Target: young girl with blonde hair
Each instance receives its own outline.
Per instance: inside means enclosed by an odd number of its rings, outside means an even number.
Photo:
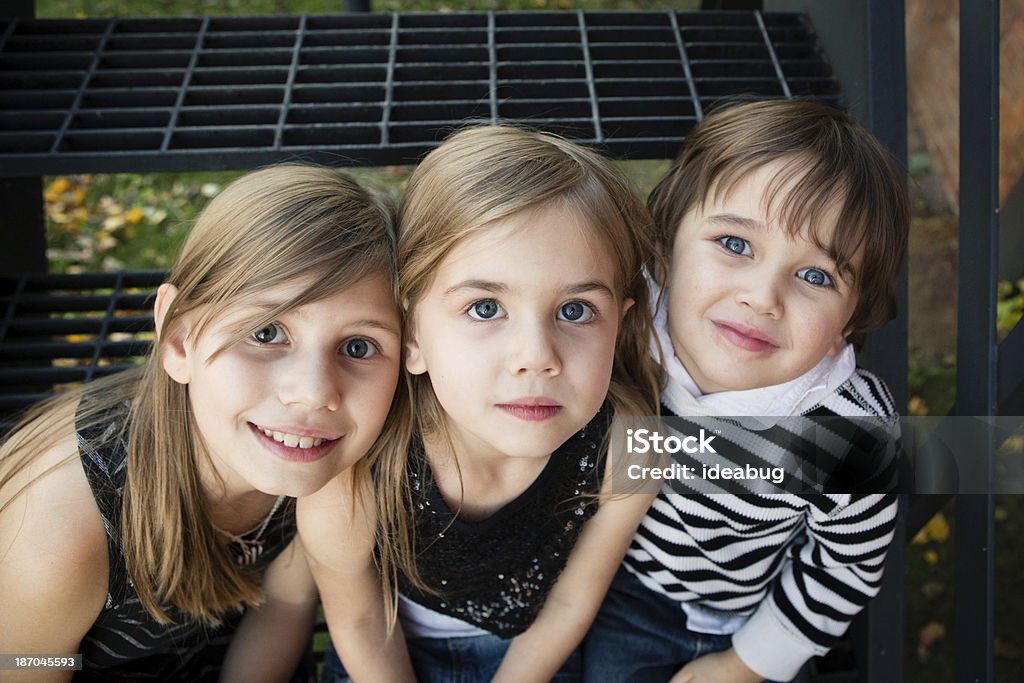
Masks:
[[[405,362],[411,407],[406,432],[385,447],[376,476],[381,534],[378,558],[385,578],[399,585],[401,628],[419,681],[565,680],[579,677],[578,655],[566,663],[583,637],[650,498],[642,495],[610,496],[611,467],[605,467],[609,424],[613,414],[653,415],[660,376],[646,349],[651,323],[643,269],[650,254],[649,217],[619,174],[598,154],[551,135],[503,126],[487,126],[457,132],[423,160],[409,181],[399,216],[399,294],[405,310]],[[306,506],[329,512],[329,488],[300,505],[299,518],[334,640],[349,675],[356,680],[384,680],[375,651],[357,647],[335,621],[351,618],[351,564],[346,561],[354,526],[343,515],[313,514],[306,534]],[[345,676],[329,654],[324,680]],[[398,673],[411,678],[406,661]],[[328,548],[343,533],[347,542]]]
[[[311,166],[283,165],[254,172],[230,184],[199,216],[176,266],[158,291],[154,307],[157,341],[146,365],[84,386],[38,407],[16,428],[0,452],[0,653],[82,653],[82,679],[104,680],[230,680],[289,680],[309,642],[317,594],[295,534],[294,497],[312,493],[343,471],[353,487],[365,480],[372,457],[366,456],[385,423],[399,374],[400,325],[394,290],[393,213],[385,203],[340,172]],[[35,672],[49,680],[66,680],[71,671]]]

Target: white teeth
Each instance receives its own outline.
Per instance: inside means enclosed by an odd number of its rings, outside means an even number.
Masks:
[[[265,435],[286,446],[294,448],[306,449],[319,446],[323,444],[326,439],[302,436],[260,428]]]

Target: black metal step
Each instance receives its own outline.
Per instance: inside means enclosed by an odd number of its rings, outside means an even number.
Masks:
[[[299,158],[339,165],[411,164],[453,130],[469,121],[522,120],[629,159],[673,157],[683,136],[711,104],[724,97],[763,98],[809,96],[839,103],[839,87],[805,17],[792,13],[728,12],[544,12],[359,14],[145,19],[0,20],[0,177],[83,172],[142,172],[249,168],[269,162]]]
[[[10,428],[13,415],[65,386],[71,386],[142,363],[153,340],[152,295],[166,273],[158,271],[68,275],[29,275],[17,277],[0,277],[0,435]]]

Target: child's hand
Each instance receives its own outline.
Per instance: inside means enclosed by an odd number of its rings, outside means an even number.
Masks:
[[[735,649],[731,648],[725,651],[710,653],[691,661],[672,677],[669,683],[761,683],[764,679],[747,667],[736,653]]]

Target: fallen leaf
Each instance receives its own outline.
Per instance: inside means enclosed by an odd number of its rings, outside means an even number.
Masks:
[[[930,540],[940,543],[944,543],[948,540],[950,533],[950,527],[941,511],[931,518],[924,528]]]
[[[908,411],[910,415],[919,416],[929,415],[929,407],[922,397],[914,395],[916,396],[912,396],[908,404]]]
[[[919,634],[919,641],[917,651],[918,657],[921,662],[927,661],[930,655],[930,649],[935,644],[946,637],[946,627],[941,623],[936,621],[932,621],[922,628]]]
[[[1019,656],[1019,649],[1013,644],[996,638],[993,645],[993,652],[995,656],[1005,659],[1017,659]]]

